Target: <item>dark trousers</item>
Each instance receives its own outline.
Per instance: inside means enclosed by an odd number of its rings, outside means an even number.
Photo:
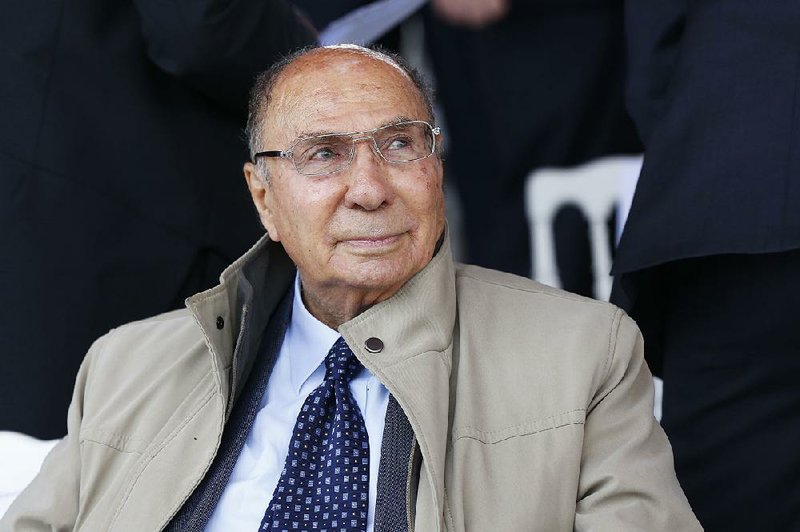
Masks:
[[[678,477],[694,510],[707,531],[800,531],[800,250],[780,253],[752,255],[729,255],[683,260],[658,268],[657,289],[640,294],[644,301],[651,297],[660,304],[651,306],[649,323],[660,322],[661,331],[645,331],[645,351],[650,343],[659,348],[663,359],[664,394],[662,424],[672,442]]]

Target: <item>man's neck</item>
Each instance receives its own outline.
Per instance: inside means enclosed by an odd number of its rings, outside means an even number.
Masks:
[[[337,329],[342,324],[357,316],[375,304],[390,297],[398,290],[357,290],[339,287],[325,288],[310,287],[303,283],[301,276],[301,293],[304,304],[310,313],[321,322],[333,329]]]

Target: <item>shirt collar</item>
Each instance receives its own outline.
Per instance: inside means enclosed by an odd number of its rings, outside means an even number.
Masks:
[[[285,340],[289,355],[291,384],[294,390],[299,393],[300,389],[305,382],[323,362],[330,349],[339,337],[340,333],[317,320],[308,310],[302,300],[299,272],[295,277],[295,281],[291,322],[287,332]]]

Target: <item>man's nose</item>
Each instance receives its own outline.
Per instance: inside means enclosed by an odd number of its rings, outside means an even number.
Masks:
[[[351,164],[351,171],[350,182],[345,197],[346,206],[352,208],[361,208],[365,210],[375,210],[391,200],[393,192],[387,177],[387,163],[378,152],[373,140],[368,136],[367,138],[357,139],[354,146],[353,160]]]

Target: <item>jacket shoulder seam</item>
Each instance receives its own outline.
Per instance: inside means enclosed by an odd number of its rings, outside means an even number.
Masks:
[[[608,343],[608,351],[605,364],[602,371],[603,377],[603,382],[607,381],[611,374],[611,370],[616,353],[616,344],[622,319],[626,314],[619,308],[612,318],[612,322],[610,327]],[[622,377],[601,397],[597,398],[593,403],[592,410],[620,385]]]
[[[606,360],[603,370],[604,380],[607,379],[610,373],[613,362],[615,356],[617,339],[622,318],[624,314],[621,309],[617,309],[611,319],[608,338],[608,348]]]

